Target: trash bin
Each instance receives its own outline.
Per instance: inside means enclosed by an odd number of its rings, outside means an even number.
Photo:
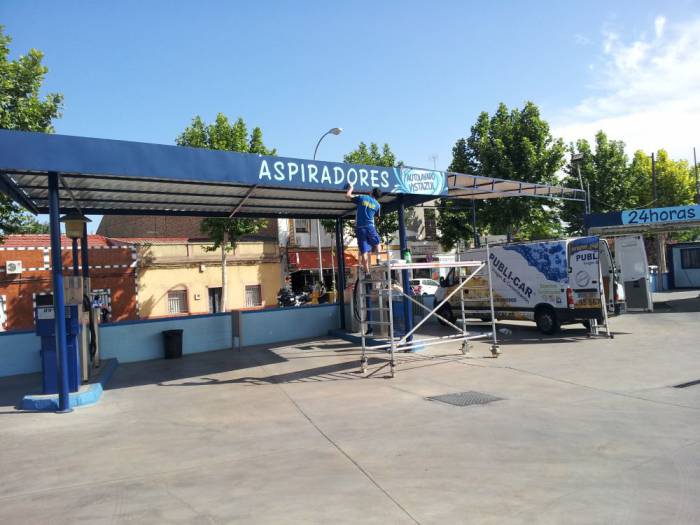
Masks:
[[[163,331],[164,341],[164,355],[165,359],[173,359],[182,357],[182,344],[183,332],[182,328],[177,330],[171,330]]]

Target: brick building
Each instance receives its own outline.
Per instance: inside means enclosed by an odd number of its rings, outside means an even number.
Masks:
[[[200,225],[203,219],[199,217],[154,216],[133,215],[135,216],[103,216],[97,230],[97,234],[112,238],[183,238],[193,241],[205,241],[206,237],[201,231]],[[241,241],[278,241],[278,228],[276,219],[268,219],[265,226],[257,234],[242,237]]]
[[[34,325],[34,309],[38,296],[51,294],[52,280],[50,261],[50,235],[32,235],[13,235],[6,237],[0,248],[0,330],[12,330],[31,329]],[[93,291],[99,295],[101,301],[111,306],[111,320],[116,321],[136,319],[136,250],[134,246],[108,239],[99,235],[90,235],[88,240],[91,283]],[[70,239],[64,236],[61,242],[64,274],[72,275],[72,244]]]

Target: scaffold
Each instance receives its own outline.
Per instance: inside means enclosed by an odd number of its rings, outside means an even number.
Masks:
[[[369,351],[375,351],[389,354],[390,377],[395,377],[396,369],[396,353],[408,351],[416,347],[424,347],[441,344],[451,341],[462,341],[461,350],[464,355],[470,355],[470,341],[481,339],[491,339],[490,351],[495,358],[500,354],[500,348],[498,344],[489,251],[487,246],[485,261],[430,262],[410,263],[401,260],[390,260],[371,266],[369,275],[361,276],[357,283],[359,290],[355,297],[359,316],[361,339],[361,368],[363,374],[367,374]],[[458,284],[439,302],[431,308],[419,301],[394,282],[391,272],[418,269],[455,269],[454,274],[459,279]],[[486,286],[479,288],[487,291],[490,308],[490,321],[491,331],[484,333],[470,333],[466,322],[465,303],[476,300],[483,301],[483,297],[477,300],[465,297],[464,289],[466,284],[483,270],[487,273]],[[409,302],[408,315],[413,315],[413,304],[426,312],[423,318],[411,329],[406,333],[399,334],[395,327],[396,318],[394,306],[398,299]],[[432,316],[458,333],[441,336],[424,338],[413,341],[413,336]],[[459,294],[460,320],[454,322],[439,313],[446,304],[451,308],[450,301],[455,294]],[[374,327],[386,327],[387,342],[371,346],[367,345],[368,329]],[[456,324],[461,321],[461,327]]]

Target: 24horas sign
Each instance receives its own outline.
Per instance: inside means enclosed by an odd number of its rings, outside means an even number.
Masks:
[[[621,213],[622,224],[628,225],[664,223],[665,222],[675,222],[700,219],[700,205],[689,205],[685,206],[681,206],[658,208],[626,210]]]

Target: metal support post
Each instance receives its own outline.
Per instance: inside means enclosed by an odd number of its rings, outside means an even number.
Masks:
[[[49,191],[48,190],[49,204],[51,251],[54,314],[56,327],[55,332],[58,366],[57,365],[58,377],[59,413],[71,412],[69,400],[69,388],[67,342],[64,291],[62,267],[61,236],[59,217],[60,213],[59,194],[59,174],[51,171],[48,175]]]
[[[493,356],[496,357],[501,353],[497,340],[495,311],[493,297],[492,276],[490,254],[490,249],[488,243],[486,246],[486,259],[489,293],[489,298],[491,318],[492,340],[491,351]]]
[[[90,275],[89,270],[88,245],[88,239],[87,224],[83,224],[83,234],[81,238],[81,254],[82,274],[84,279],[88,279]],[[86,293],[90,291],[87,289]]]
[[[404,251],[408,249],[407,242],[406,233],[405,218],[404,214],[405,208],[402,195],[400,198],[400,204],[398,209],[399,239],[401,256],[403,257]],[[406,335],[412,333],[413,323],[412,308],[408,301],[403,300],[404,324],[404,331]],[[402,281],[404,294],[408,295],[412,295],[410,285],[409,269],[402,269]],[[389,285],[391,289],[391,274],[389,274]],[[412,340],[412,334],[408,339],[410,343]]]
[[[74,277],[80,275],[79,267],[78,244],[78,238],[73,238],[72,241],[72,250],[73,272]]]
[[[344,297],[345,287],[345,264],[343,238],[343,220],[340,218],[336,218],[335,232],[336,250],[338,262],[337,293],[337,302],[340,308],[340,325],[343,330],[346,330],[345,305]]]
[[[388,293],[388,306],[389,328],[388,332],[390,347],[390,376],[395,378],[395,359],[396,343],[394,335],[393,304],[393,289],[391,281],[391,267],[387,265],[386,274],[386,278]],[[406,300],[403,301],[404,307],[404,316],[407,311],[412,311],[412,309]],[[381,294],[381,288],[379,293]],[[407,309],[406,306],[410,307]]]
[[[318,252],[318,258],[319,264],[318,268],[319,274],[319,284],[323,286],[324,284],[323,270],[322,253],[322,249],[321,230],[322,226],[320,221],[318,218],[316,221],[317,238]]]

